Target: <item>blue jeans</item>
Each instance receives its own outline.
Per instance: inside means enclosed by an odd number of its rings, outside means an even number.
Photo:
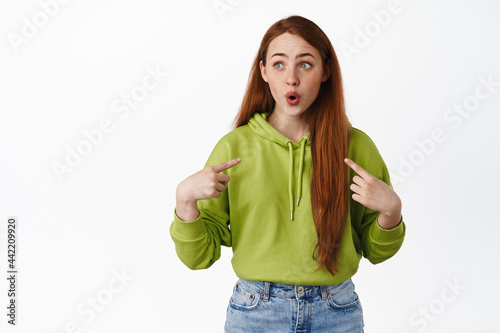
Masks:
[[[351,279],[337,285],[317,286],[295,285],[276,283],[264,281],[252,281],[240,278],[234,286],[227,310],[225,326],[225,333],[253,332],[316,332],[355,333],[364,332],[363,310],[354,285]]]

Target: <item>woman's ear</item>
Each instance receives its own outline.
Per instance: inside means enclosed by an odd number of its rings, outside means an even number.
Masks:
[[[326,82],[330,76],[331,72],[330,74],[330,61],[329,61],[324,71],[324,74],[322,78],[322,82]]]
[[[265,68],[263,64],[263,63],[262,59],[259,63],[259,64],[261,75],[265,82],[269,82],[268,81],[267,77],[265,73]]]

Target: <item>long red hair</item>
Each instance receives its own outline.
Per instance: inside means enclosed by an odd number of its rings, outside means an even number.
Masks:
[[[337,57],[330,41],[324,32],[313,22],[301,16],[291,16],[277,22],[270,27],[263,37],[260,47],[253,63],[244,97],[239,111],[233,124],[233,129],[246,124],[255,112],[273,112],[275,103],[268,85],[263,79],[260,72],[259,64],[262,59],[265,67],[267,51],[272,40],[286,32],[299,36],[319,51],[321,55],[323,68],[330,67],[330,76],[327,81],[322,83],[317,98],[306,112],[306,120],[310,127],[311,154],[313,167],[310,190],[311,194],[311,204],[318,241],[311,256],[316,260],[316,251],[319,250],[318,265],[318,271],[325,266],[333,276],[338,272],[338,267],[342,236],[345,228],[348,211],[349,190],[348,186],[348,167],[343,161],[348,155],[348,147],[350,136],[350,125],[346,116],[341,73]]]

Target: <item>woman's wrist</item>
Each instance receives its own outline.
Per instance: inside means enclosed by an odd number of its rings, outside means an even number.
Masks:
[[[402,217],[401,213],[397,214],[379,214],[378,219],[377,217],[377,222],[381,228],[386,229],[392,229],[398,226],[402,219]]]
[[[199,212],[196,201],[188,200],[190,199],[177,198],[176,203],[176,207],[175,209],[177,217],[182,221],[186,222],[195,220],[199,216]]]

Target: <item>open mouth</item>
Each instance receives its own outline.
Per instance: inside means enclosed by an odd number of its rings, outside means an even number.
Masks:
[[[300,96],[298,93],[291,91],[285,95],[288,104],[292,106],[294,106],[298,104],[300,100]]]

